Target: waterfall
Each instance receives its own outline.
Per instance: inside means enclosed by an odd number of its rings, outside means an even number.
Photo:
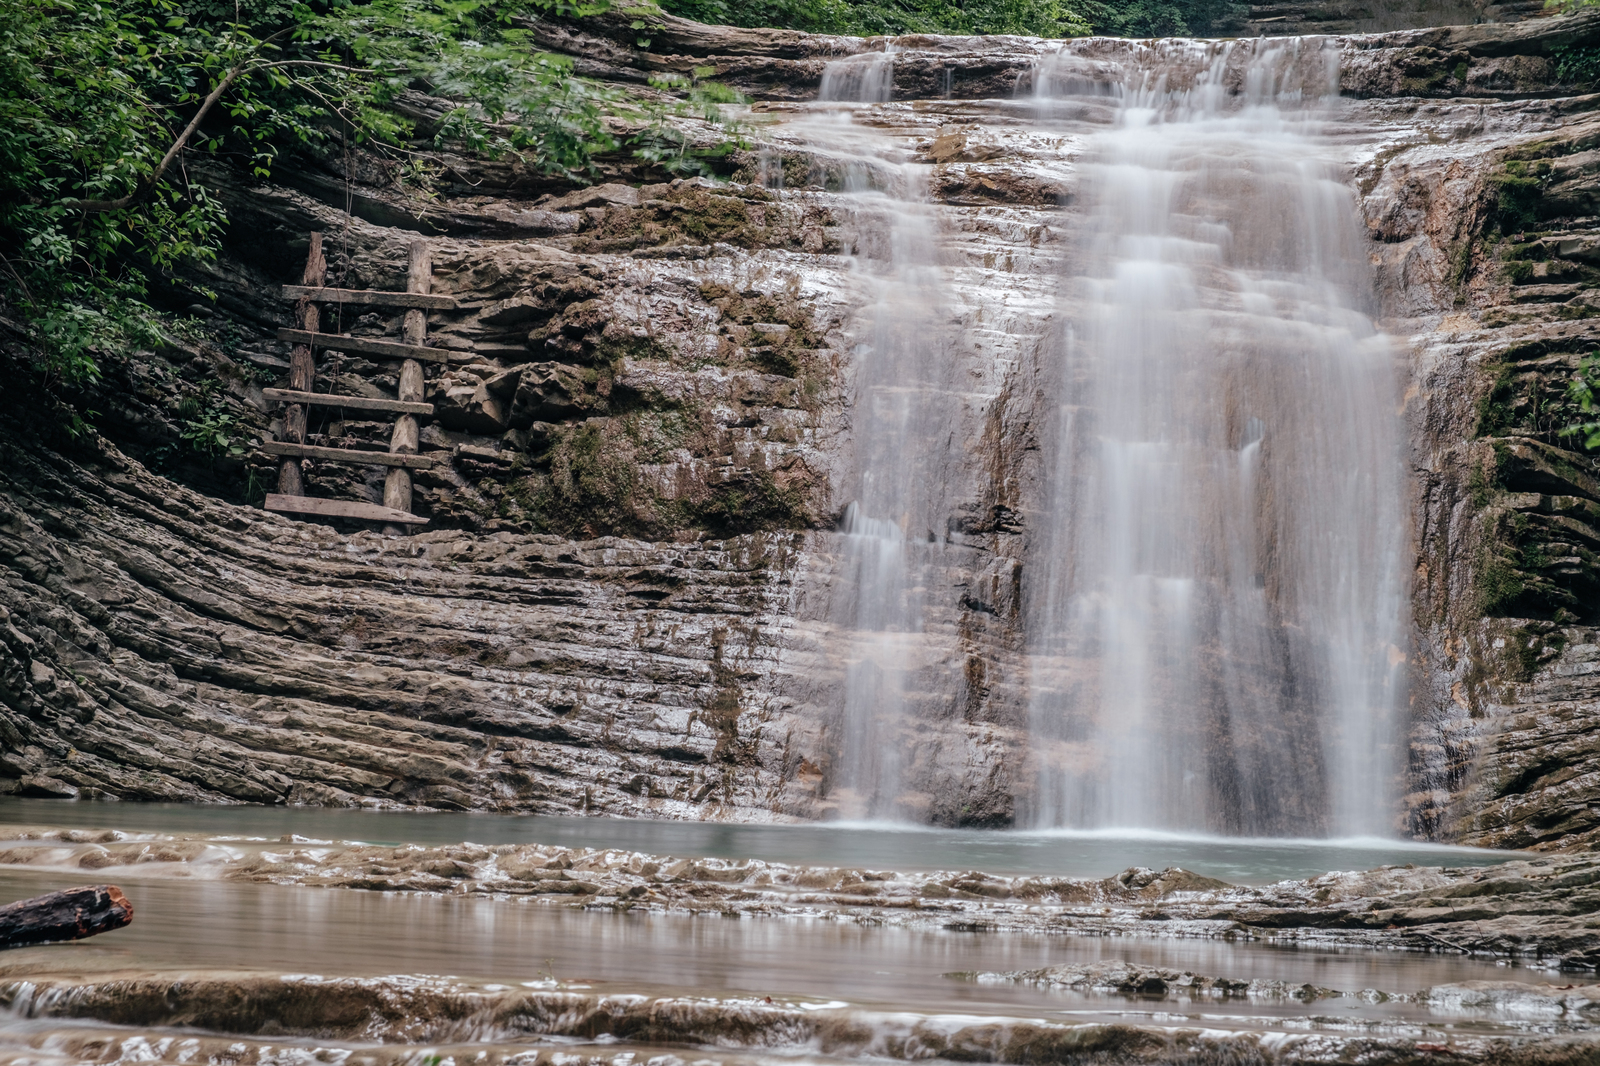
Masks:
[[[891,46],[883,52],[867,52],[825,64],[820,86],[819,100],[829,102],[874,103],[888,102],[892,97],[894,68],[893,50]]]
[[[1077,209],[1083,222],[1068,263],[1063,328],[1046,367],[1057,405],[1044,504],[1029,557],[1030,736],[1037,773],[1032,818],[1036,825],[1138,827],[1250,834],[1359,834],[1391,831],[1403,686],[1406,535],[1398,380],[1393,349],[1370,323],[1368,269],[1352,196],[1318,129],[1334,102],[1338,56],[1311,38],[1283,43],[1177,41],[1137,47],[1114,128],[1095,135],[1085,156]],[[1074,77],[1037,77],[1041,95],[1087,92]]]
[[[999,743],[1021,750],[1012,786],[1018,820],[1038,826],[1129,827],[1251,835],[1387,835],[1396,805],[1405,681],[1407,533],[1397,350],[1373,325],[1370,268],[1336,128],[1338,52],[1320,38],[1270,42],[1068,42],[1037,64],[1024,99],[985,105],[996,120],[1030,122],[1051,152],[1026,163],[1074,187],[1072,203],[1052,216],[1062,240],[1027,260],[1027,277],[988,269],[979,292],[955,282],[976,272],[973,232],[1011,225],[1004,200],[940,202],[928,188],[971,179],[934,164],[932,144],[949,135],[987,159],[994,132],[970,108],[958,126],[892,99],[896,71],[926,81],[927,57],[914,51],[861,54],[827,64],[820,103],[785,125],[841,192],[840,219],[857,297],[849,334],[848,461],[834,475],[840,518],[825,598],[829,649],[837,669],[829,701],[830,807],[844,817],[921,819]],[[1010,424],[1037,435],[1039,479],[1019,481],[1024,534],[1017,542],[959,534],[991,461],[979,439]],[[979,648],[961,635],[962,587],[1020,571],[1020,613],[1014,621],[990,603],[989,640],[1016,640],[1017,675],[965,671]],[[1016,703],[986,719],[967,677],[1013,685]],[[1010,337],[1047,337],[1015,343],[998,359],[979,352],[1001,322]],[[1000,370],[1012,398],[979,397],[973,382]],[[1000,402],[1023,404],[1013,424],[978,413]]]
[[[951,302],[941,261],[935,215],[926,190],[927,165],[900,159],[889,136],[870,125],[856,122],[848,106],[808,127],[808,141],[842,161],[843,190],[856,205],[854,277],[865,297],[852,325],[853,347],[850,420],[855,456],[842,490],[847,502],[840,525],[841,556],[832,623],[840,636],[843,682],[832,792],[841,816],[857,818],[915,817],[904,808],[907,776],[916,757],[914,736],[908,734],[912,680],[929,659],[922,630],[925,605],[920,569],[938,548],[946,510],[942,465],[949,429],[952,391],[944,377],[953,366],[943,322]],[[891,98],[893,55],[870,53],[828,63],[822,79],[822,100],[847,104],[882,104]]]

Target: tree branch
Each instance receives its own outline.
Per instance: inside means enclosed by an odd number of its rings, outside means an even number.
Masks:
[[[259,64],[257,69],[264,69],[290,67],[311,67],[336,70],[351,73],[360,73],[367,72],[367,68],[358,67],[322,61],[308,60],[282,60]]]
[[[151,175],[133,192],[119,199],[95,201],[73,200],[62,201],[62,206],[88,213],[104,213],[122,210],[138,204],[149,196],[210,110],[241,73],[251,64],[249,59],[231,69],[206,98],[192,119],[167,152]]]

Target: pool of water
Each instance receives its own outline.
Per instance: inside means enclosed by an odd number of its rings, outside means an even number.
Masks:
[[[855,1036],[846,1058],[925,1057],[905,1050],[904,1030],[930,1027],[971,1033],[1109,1022],[1227,1034],[1242,1039],[1296,1039],[1308,1033],[1438,1040],[1471,1034],[1528,1034],[1549,1020],[1369,996],[1301,1000],[1268,994],[1246,997],[1132,995],[970,979],[970,975],[1102,962],[1164,967],[1219,978],[1398,993],[1469,981],[1567,982],[1551,974],[1479,959],[1411,953],[1313,950],[1248,941],[996,932],[876,924],[839,915],[750,917],[589,910],[546,900],[273,885],[208,878],[139,877],[128,867],[117,872],[136,910],[132,925],[83,942],[0,952],[0,982],[132,973],[191,989],[223,982],[259,1015],[272,1018],[278,979],[251,984],[228,974],[311,975],[288,980],[443,978],[494,996],[559,993],[676,1004],[712,1012],[715,1037],[688,1042],[726,1066],[757,1062],[727,1056],[778,1054],[778,1061],[830,1061],[826,1039],[790,1045],[766,1030],[750,1035],[748,1011],[790,1012]],[[974,868],[1009,874],[1048,873],[1098,878],[1133,865],[1179,865],[1238,883],[1388,863],[1481,864],[1506,860],[1508,854],[1377,841],[1222,840],[1135,833],[1080,834],[922,830],[880,825],[774,826],[280,808],[116,804],[0,799],[0,826],[41,825],[274,840],[287,836],[380,843],[541,843],[876,868]],[[256,1049],[261,1061],[356,1061],[391,1066],[468,1058],[485,1066],[548,1066],[576,1066],[656,1061],[658,1044],[625,1040],[580,1052],[569,1036],[543,1036],[508,1045],[503,1031],[485,1032],[456,1052],[398,1046],[375,1058],[370,1044],[275,1029],[208,1030],[150,1015],[123,1027],[83,1018],[44,1018],[0,1009],[0,1066],[169,1061],[150,1047],[181,1048],[196,1038],[276,1040],[284,1047]],[[0,905],[86,880],[88,871],[0,867]]]
[[[1136,865],[1159,869],[1176,866],[1236,884],[1256,884],[1383,865],[1484,866],[1509,860],[1515,853],[1382,839],[1306,840],[1207,837],[1123,830],[1038,832],[917,828],[883,824],[770,825],[555,816],[360,811],[344,809],[103,803],[0,797],[0,825],[43,825],[278,839],[291,834],[317,839],[389,843],[441,844],[468,841],[484,844],[540,843],[573,847],[614,848],[685,857],[751,858],[794,864],[906,870],[974,869],[1001,875],[1048,875],[1101,879]]]
[[[759,997],[876,1011],[1112,1017],[1154,1008],[1112,995],[1055,991],[1019,984],[978,983],[945,975],[967,971],[1009,971],[1117,959],[1214,975],[1283,980],[1351,991],[1368,988],[1409,993],[1434,984],[1483,979],[1548,980],[1546,976],[1477,959],[1399,953],[1338,953],[1206,940],[1158,941],[888,928],[829,920],[757,919],[587,911],[532,902],[206,881],[144,881],[126,886],[136,917],[131,926],[76,944],[14,950],[0,955],[0,975],[26,973],[37,967],[51,972],[244,970],[360,977],[396,974],[452,976],[471,982],[531,983],[656,996]],[[1299,1001],[1262,1001],[1187,1007],[1216,1025],[1231,1017],[1288,1018],[1307,1014]],[[1314,1012],[1372,1020],[1427,1016],[1426,1007],[1337,1000],[1317,1002]],[[29,897],[60,886],[58,876],[8,871],[0,874],[0,903]]]

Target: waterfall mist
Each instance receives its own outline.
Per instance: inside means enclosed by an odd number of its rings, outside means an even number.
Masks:
[[[1037,825],[1154,827],[1248,834],[1388,833],[1396,794],[1398,722],[1403,694],[1406,518],[1395,354],[1367,317],[1370,282],[1352,195],[1314,136],[1337,71],[1337,54],[1298,39],[1283,44],[1170,42],[1146,50],[1125,84],[1117,125],[1096,137],[1083,164],[1079,205],[1084,224],[1069,261],[1064,328],[1046,362],[1059,412],[1046,446],[1047,496],[1029,556],[1030,727],[1037,778],[1031,818]],[[1041,94],[1070,79],[1039,78]]]

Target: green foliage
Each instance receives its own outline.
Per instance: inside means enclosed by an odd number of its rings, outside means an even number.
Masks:
[[[1048,37],[1082,36],[1090,31],[1087,20],[1062,0],[850,0],[667,0],[662,7],[671,13],[705,22],[752,26],[768,26],[861,36],[896,35],[919,33],[976,34],[1014,33]]]
[[[1552,172],[1551,164],[1545,161],[1512,160],[1505,163],[1501,171],[1488,179],[1495,192],[1498,219],[1501,232],[1506,233],[1529,229],[1538,223],[1538,205]]]
[[[1566,400],[1577,409],[1578,417],[1562,426],[1558,433],[1563,439],[1580,442],[1584,449],[1590,451],[1600,450],[1600,406],[1596,394],[1600,387],[1600,351],[1583,357],[1567,387]]]
[[[145,306],[131,295],[137,290],[128,285],[101,294],[94,302],[82,302],[81,287],[68,288],[60,298],[45,305],[31,326],[45,356],[39,370],[46,386],[61,384],[78,388],[100,380],[101,368],[94,354],[98,351],[156,345],[161,339]]]
[[[240,457],[246,452],[235,414],[225,408],[216,381],[212,379],[202,384],[200,395],[187,397],[179,406],[178,413],[184,420],[181,425],[180,440],[188,450],[211,461],[224,457]]]
[[[1600,47],[1589,45],[1568,44],[1557,46],[1551,50],[1551,57],[1556,61],[1555,78],[1558,83],[1580,86],[1588,86],[1600,81]]]
[[[680,124],[672,123],[671,118],[694,117],[710,123],[724,124],[723,106],[745,103],[745,98],[735,90],[707,79],[715,70],[710,67],[694,67],[690,76],[673,73],[654,74],[648,80],[652,88],[678,94],[667,98],[671,102],[647,101],[640,106],[648,121],[645,127],[629,140],[636,156],[657,164],[670,173],[678,175],[711,175],[710,160],[726,157],[740,144],[728,138],[712,150],[694,150],[688,131]]]
[[[1507,363],[1497,367],[1493,384],[1478,400],[1475,437],[1519,436],[1533,438],[1562,448],[1600,449],[1600,351],[1583,357],[1567,379],[1558,370]]]
[[[1474,463],[1469,471],[1468,480],[1468,496],[1475,510],[1481,510],[1488,505],[1493,496],[1494,484],[1490,474],[1483,463]]]
[[[1247,6],[1230,0],[1079,0],[1097,35],[1127,37],[1198,36],[1224,34],[1237,27],[1247,12]]]
[[[695,172],[706,164],[669,120],[691,116],[717,123],[734,94],[697,75],[681,84],[682,102],[642,106],[573,73],[571,59],[542,53],[516,19],[546,12],[583,17],[605,10],[610,0],[186,0],[12,0],[0,25],[0,297],[32,324],[43,358],[40,374],[55,384],[92,382],[98,374],[95,351],[139,341],[147,280],[177,264],[214,258],[226,220],[224,211],[184,163],[195,154],[215,155],[266,177],[284,151],[332,151],[356,143],[407,162],[406,177],[427,192],[436,176],[415,155],[419,137],[441,148],[515,157],[533,170],[582,182],[593,172],[593,154],[618,148],[608,120],[619,113],[643,125],[636,152],[670,170]],[[395,106],[402,94],[421,90],[454,105],[421,128]]]
[[[777,27],[863,36],[921,33],[960,34],[1018,34],[1054,38],[1093,34],[1138,37],[1227,33],[1242,17],[1247,7],[1231,0],[666,0],[662,7],[670,13],[708,23]]]
[[[1479,399],[1476,406],[1477,414],[1474,437],[1498,436],[1515,423],[1512,413],[1514,371],[1510,365],[1501,365],[1497,371],[1493,384]]]
[[[184,423],[180,437],[188,448],[198,454],[211,459],[227,456],[242,456],[246,450],[236,436],[236,417],[231,413],[217,409],[210,409],[199,412]]]
[[[1526,590],[1525,580],[1521,572],[1509,561],[1497,554],[1486,553],[1479,563],[1476,575],[1477,606],[1480,613],[1486,615],[1503,615],[1509,612],[1513,606]]]
[[[294,37],[301,50],[316,50],[322,62],[344,65],[317,69],[319,77],[332,77],[341,95],[324,98],[361,138],[399,147],[415,129],[388,106],[405,91],[423,85],[434,95],[459,102],[438,122],[433,141],[491,154],[514,153],[539,170],[575,178],[587,172],[592,152],[616,147],[603,119],[615,96],[572,74],[571,58],[537,52],[528,31],[510,27],[512,18],[553,7],[549,2],[493,3],[488,0],[370,0],[364,4],[334,6],[321,15],[297,5]],[[603,11],[606,4],[563,6],[579,16]]]

